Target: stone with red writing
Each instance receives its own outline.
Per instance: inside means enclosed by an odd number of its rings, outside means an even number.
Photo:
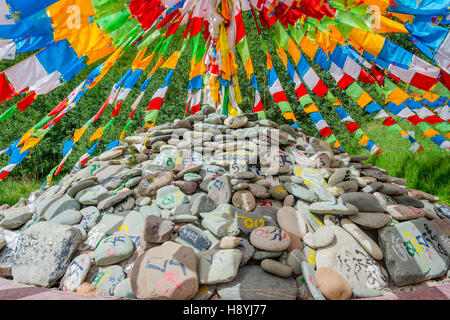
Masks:
[[[230,203],[232,196],[232,189],[231,180],[230,176],[226,175],[222,176],[221,176],[214,179],[209,187],[209,189],[208,196],[216,203]]]
[[[221,250],[211,250],[203,251],[198,254],[198,276],[200,284],[213,284],[229,282],[233,280],[236,276],[242,259],[242,254],[240,250],[236,249],[225,249]]]
[[[321,292],[316,282],[315,277],[315,273],[314,266],[305,261],[301,261],[301,272],[308,288],[314,300],[326,300],[326,299]]]
[[[265,227],[261,227],[254,230],[252,232],[250,235],[250,243],[255,247],[261,250],[270,251],[282,251],[288,248],[290,241],[290,237],[286,232],[279,228],[271,226],[267,226]]]
[[[344,182],[349,181],[351,180],[352,176],[351,170],[348,168],[340,168],[342,169],[338,169],[329,177],[328,181],[328,185],[331,187],[335,186],[340,183]]]
[[[97,273],[95,277],[91,282],[97,289],[96,294],[107,296],[114,296],[114,292],[117,285],[126,278],[125,271],[124,273],[123,267],[117,265],[107,266],[108,267],[99,268]]]
[[[319,289],[326,298],[330,300],[346,300],[351,298],[352,294],[352,290],[345,279],[341,276],[335,271],[329,268],[325,267],[321,267],[316,269],[315,276],[315,280]]]
[[[401,205],[387,205],[386,208],[386,212],[390,215],[395,219],[401,221],[405,220],[416,219],[424,216],[424,214],[422,210],[411,206]]]
[[[66,271],[66,272],[60,282],[59,290],[65,291],[74,292],[84,281],[86,277],[91,266],[91,257],[87,254],[81,254],[74,259],[70,264]]]
[[[256,201],[255,198],[252,193],[246,190],[241,190],[234,193],[232,199],[232,204],[238,208],[243,210],[246,211],[253,211],[256,205]]]
[[[115,234],[101,241],[97,247],[94,252],[94,258],[96,265],[103,266],[107,265],[111,265],[126,259],[131,256],[134,250],[134,245],[132,240],[128,236],[120,234]]]
[[[245,266],[239,269],[237,277],[232,282],[217,284],[217,292],[222,299],[229,300],[295,300],[296,296],[297,288],[295,280],[292,278],[282,278],[268,273],[258,266],[253,265],[251,266]]]
[[[294,208],[290,207],[283,207],[277,211],[277,221],[279,225],[284,231],[292,233],[296,236],[302,239],[307,232],[307,228],[305,222],[301,216]]]
[[[387,286],[388,282],[388,272],[375,260],[371,256],[367,254],[363,247],[344,229],[338,226],[332,225],[326,227],[332,228],[335,238],[331,244],[326,247],[318,249],[316,253],[316,268],[325,267],[332,269],[341,275],[349,284],[352,289],[360,287],[371,289],[381,289]]]
[[[449,262],[450,246],[446,245],[439,236],[439,232],[432,223],[425,218],[421,218],[413,220],[405,221],[392,226],[387,226],[378,230],[379,242],[384,255],[384,260],[391,276],[397,286],[401,286],[419,283],[426,280],[438,278],[442,276],[446,273],[449,266]]]
[[[133,267],[131,274],[131,286],[136,297],[142,299],[167,300],[167,299],[184,300],[193,298],[199,289],[197,270],[198,259],[193,249],[176,243],[171,241],[166,241],[163,245],[148,250],[138,257]]]

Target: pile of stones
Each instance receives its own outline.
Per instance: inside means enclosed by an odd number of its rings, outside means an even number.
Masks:
[[[12,207],[0,206],[0,276],[22,283],[67,291],[86,296],[98,295],[134,299],[266,299],[283,300],[306,299],[346,299],[387,295],[400,288],[432,281],[447,282],[450,262],[450,208],[437,197],[424,192],[407,188],[405,180],[389,176],[387,171],[364,162],[367,156],[351,156],[321,140],[307,135],[300,129],[257,118],[253,113],[228,118],[204,106],[201,111],[183,120],[137,131],[119,145],[90,160],[81,168],[76,168],[57,183],[32,193]]]

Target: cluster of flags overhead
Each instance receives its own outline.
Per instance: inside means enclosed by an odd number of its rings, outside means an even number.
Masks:
[[[301,127],[291,103],[300,103],[299,111],[308,114],[322,137],[335,147],[344,148],[319,110],[333,110],[353,137],[372,154],[378,155],[383,151],[351,117],[352,108],[358,107],[382,122],[388,132],[407,139],[411,143],[410,152],[424,150],[413,135],[402,127],[401,120],[406,119],[441,149],[450,150],[449,102],[450,92],[450,32],[446,26],[450,20],[448,1],[370,0],[118,0],[0,0],[0,59],[14,60],[19,53],[36,51],[27,58],[0,73],[0,122],[10,125],[16,111],[26,112],[36,99],[68,83],[85,68],[102,60],[79,85],[38,123],[20,136],[0,153],[10,157],[7,165],[0,169],[0,181],[29,155],[31,151],[61,119],[77,106],[86,92],[97,85],[129,48],[137,48],[138,52],[129,69],[113,87],[94,115],[73,133],[72,139],[63,143],[62,159],[50,172],[44,185],[61,172],[64,164],[87,129],[93,126],[108,107],[112,106],[111,119],[106,125],[98,128],[90,138],[92,145],[78,161],[76,167],[82,167],[95,152],[104,133],[112,126],[123,108],[129,108],[129,118],[118,137],[107,145],[106,149],[114,148],[123,140],[156,72],[165,72],[164,83],[152,94],[143,119],[147,128],[156,124],[159,113],[164,111],[163,105],[177,66],[186,48],[190,47],[190,64],[184,116],[195,114],[206,104],[229,116],[242,113],[241,85],[250,85],[255,95],[250,109],[261,119],[266,118],[262,95],[267,90],[283,118],[296,127]],[[265,54],[265,72],[267,82],[258,84],[251,46],[259,46]],[[279,59],[294,86],[296,101],[289,101],[286,91],[289,87],[281,83],[274,59]],[[139,89],[139,96],[128,105],[127,98],[144,72],[148,75]],[[256,44],[249,40],[245,21],[249,21],[258,31]],[[238,58],[244,68],[247,83],[240,84],[238,78]],[[346,107],[336,96],[338,91],[354,103]],[[335,85],[328,87],[319,75],[324,73]],[[400,37],[411,44],[407,49],[399,45]],[[10,106],[3,107],[12,98],[17,102]],[[174,41],[178,29],[183,36]],[[313,102],[316,96],[321,103]]]

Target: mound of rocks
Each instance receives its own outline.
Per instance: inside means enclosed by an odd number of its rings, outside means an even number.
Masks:
[[[102,295],[133,299],[319,299],[345,299],[378,296],[391,293],[398,288],[430,281],[446,281],[450,262],[450,207],[434,196],[418,190],[409,189],[403,179],[389,176],[386,170],[364,162],[367,156],[351,156],[321,140],[307,135],[300,129],[257,118],[253,113],[227,118],[204,107],[200,112],[183,120],[137,131],[118,146],[90,160],[81,168],[75,168],[57,183],[32,193],[12,207],[0,206],[0,276],[22,283],[73,292],[82,295]]]

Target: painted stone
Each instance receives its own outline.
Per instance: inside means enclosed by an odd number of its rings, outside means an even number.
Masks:
[[[361,245],[370,256],[376,260],[383,260],[383,253],[376,242],[372,240],[369,236],[356,225],[348,219],[341,219],[341,226]]]
[[[138,257],[133,267],[130,278],[133,292],[137,298],[143,299],[167,300],[165,299],[183,300],[190,299],[194,297],[198,290],[197,261],[197,257],[193,249],[176,243],[171,241],[167,241],[162,245],[148,250]]]
[[[178,187],[171,185],[158,189],[157,194],[156,202],[158,206],[162,209],[172,209],[184,203],[188,203],[189,199]]]
[[[80,244],[82,239],[82,232],[70,226],[57,224],[50,222],[39,222],[26,229],[17,242],[14,257],[14,262],[12,266],[12,274],[15,281],[28,284],[44,287],[48,287],[52,285],[63,276],[70,263],[73,254]]]
[[[97,269],[99,270],[95,277],[92,281],[91,284],[97,288],[97,294],[108,296],[114,296],[114,291],[117,285],[126,278],[126,276],[122,267],[117,265],[113,265],[105,267]]]
[[[74,259],[70,264],[67,269],[62,279],[61,278],[59,289],[63,291],[74,292],[84,281],[91,266],[91,257],[87,254],[81,254]]]
[[[424,216],[424,212],[420,209],[414,207],[402,205],[387,205],[386,208],[386,212],[391,215],[394,219],[401,221],[405,220],[416,219]]]
[[[288,234],[279,228],[270,226],[254,229],[250,235],[250,243],[257,248],[262,250],[271,251],[283,251],[288,247],[290,242],[290,238]]]
[[[197,227],[189,223],[188,225],[180,229],[178,233],[178,237],[176,241],[184,245],[187,245],[196,249],[202,251],[209,249],[211,245],[211,241],[208,238],[204,231]]]
[[[437,278],[445,274],[449,264],[450,247],[444,245],[440,240],[438,236],[439,234],[435,227],[425,218],[421,218],[399,223],[393,226],[387,226],[378,230],[380,246],[384,254],[386,266],[396,285],[402,286],[421,282],[425,280]]]
[[[94,252],[94,258],[96,265],[101,266],[110,265],[115,264],[128,258],[133,253],[134,249],[134,245],[132,241],[128,236],[124,235],[113,235],[101,241],[97,247]]]
[[[355,239],[345,230],[338,226],[327,226],[332,229],[336,237],[330,245],[324,248],[319,248],[316,253],[316,264],[317,268],[323,267],[327,267],[336,271],[347,281],[352,289],[356,287],[362,287],[372,289],[380,289],[387,286],[388,282],[388,273],[382,266],[369,255],[365,251]]]
[[[315,301],[316,300],[326,300],[326,299],[321,292],[316,282],[315,277],[315,272],[314,267],[310,264],[302,260],[301,265],[301,271],[306,283],[309,290]]]

